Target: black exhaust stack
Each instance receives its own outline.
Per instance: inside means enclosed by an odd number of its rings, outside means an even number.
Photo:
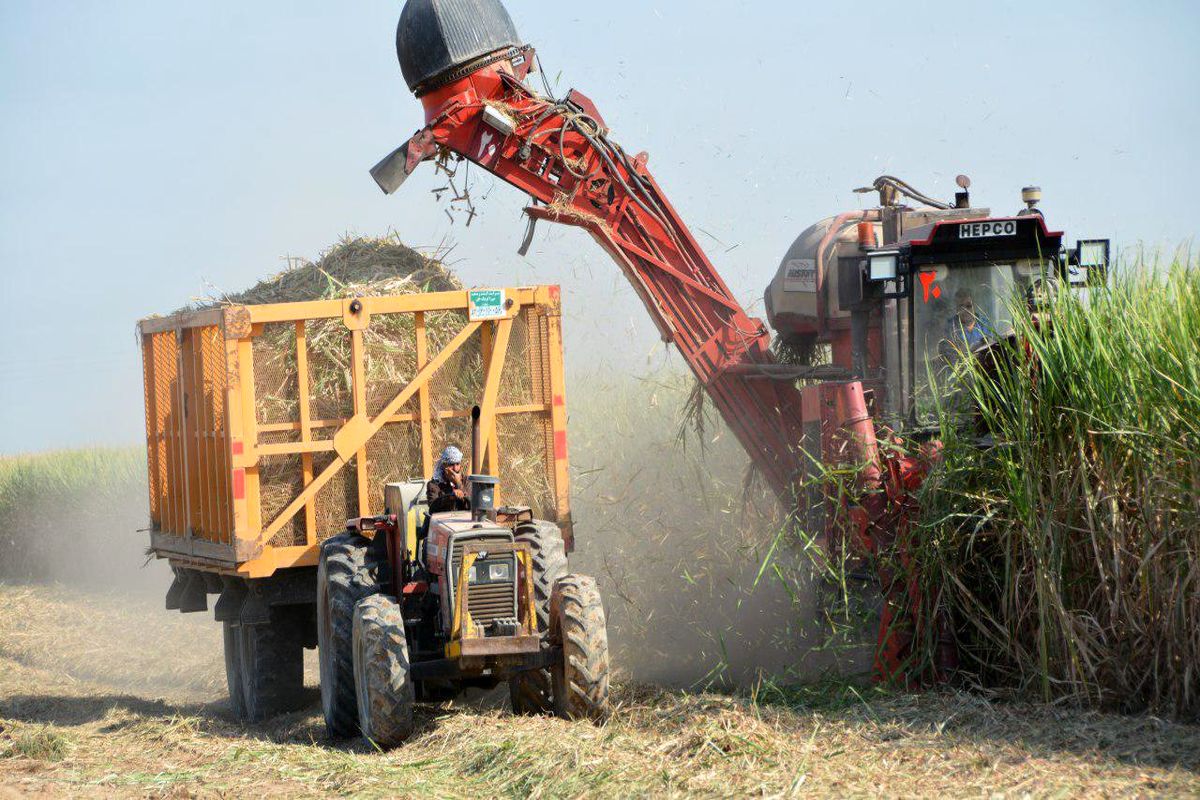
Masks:
[[[480,427],[481,408],[477,405],[472,408],[471,415],[471,455],[470,468],[471,474],[479,474],[482,470],[482,453]]]
[[[476,523],[486,518],[495,521],[494,490],[499,481],[496,477],[483,474],[482,443],[480,425],[481,410],[479,406],[473,406],[471,413],[471,474],[467,477],[470,483],[472,518]]]

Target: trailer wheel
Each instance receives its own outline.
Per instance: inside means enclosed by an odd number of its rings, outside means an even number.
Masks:
[[[532,552],[535,608],[539,631],[545,641],[550,629],[550,600],[554,584],[567,573],[568,565],[561,530],[553,523],[542,519],[518,524],[515,531],[515,541],[528,543]],[[519,673],[508,680],[512,710],[518,714],[544,714],[553,711],[552,677],[548,668]]]
[[[404,622],[400,607],[392,598],[381,593],[363,599],[357,606],[353,619],[353,663],[357,700],[359,726],[363,736],[380,748],[387,749],[397,746],[410,736],[413,729],[414,683],[410,675],[410,664]]]
[[[242,721],[246,720],[246,706],[242,684],[241,645],[239,627],[228,621],[223,621],[223,638],[225,667],[230,707],[235,718]]]
[[[609,714],[609,661],[605,613],[595,580],[590,577],[572,574],[563,577],[555,584],[551,600],[551,643],[562,647],[562,660],[552,668],[555,713],[562,718],[604,720]]]
[[[355,693],[352,651],[352,631],[354,610],[359,600],[379,590],[369,551],[371,543],[364,537],[351,533],[343,533],[329,538],[323,543],[319,557],[317,581],[317,616],[321,701],[328,734],[337,739],[358,734],[358,711]]]
[[[245,721],[258,722],[277,714],[298,709],[304,705],[303,686],[303,646],[290,620],[274,618],[270,624],[241,625],[237,628],[240,642],[242,690]]]

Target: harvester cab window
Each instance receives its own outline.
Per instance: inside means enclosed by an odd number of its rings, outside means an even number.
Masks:
[[[951,403],[960,386],[961,361],[987,345],[1013,333],[1013,309],[1025,301],[1035,282],[1049,275],[1041,261],[1025,259],[1012,263],[929,264],[918,267],[913,289],[915,353],[914,408],[918,422],[933,422],[938,398]]]

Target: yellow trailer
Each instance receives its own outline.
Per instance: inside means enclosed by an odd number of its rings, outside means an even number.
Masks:
[[[487,468],[515,498],[532,506],[535,515],[557,522],[571,542],[559,287],[541,286],[229,307],[144,319],[139,324],[144,368],[152,550],[173,564],[250,578],[268,577],[280,569],[315,565],[318,542],[343,529],[346,519],[382,512],[385,484],[430,475],[437,452],[446,444],[467,445],[472,405],[480,405]],[[330,386],[330,372],[344,379]]]
[[[347,520],[385,513],[385,486],[430,476],[438,452],[449,443],[468,450],[473,406],[480,408],[480,461],[512,502],[530,506],[534,517],[557,523],[568,552],[573,544],[568,485],[565,401],[559,287],[536,286],[216,308],[140,320],[138,329],[143,355],[152,553],[169,560],[176,576],[165,601],[169,610],[207,611],[209,595],[219,594],[214,615],[226,625],[226,654],[234,709],[255,692],[236,690],[235,683],[258,680],[247,661],[287,628],[289,672],[299,669],[301,646],[315,647],[316,567],[322,540],[346,530]]]

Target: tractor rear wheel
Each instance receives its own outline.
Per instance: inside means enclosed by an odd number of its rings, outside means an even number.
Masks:
[[[555,584],[551,600],[551,643],[562,648],[562,660],[552,668],[555,714],[566,719],[589,719],[601,722],[609,714],[609,661],[605,613],[595,580],[590,577],[571,574],[563,577]]]
[[[241,643],[239,626],[229,621],[223,621],[223,638],[225,667],[230,708],[235,718],[239,720],[246,720],[246,708],[242,684],[242,666]]]
[[[397,746],[410,736],[413,729],[414,683],[410,674],[410,665],[404,622],[400,607],[392,598],[382,594],[375,594],[360,601],[355,611],[353,621],[353,663],[357,700],[359,726],[363,736],[380,748],[387,749]]]
[[[303,645],[290,619],[277,619],[274,612],[270,624],[240,625],[237,629],[240,641],[242,700],[244,707],[244,720],[258,722],[277,714],[298,709],[303,706]]]
[[[527,543],[532,551],[534,596],[538,629],[545,641],[550,629],[550,600],[554,584],[567,573],[568,565],[561,530],[553,523],[542,519],[519,524],[515,531],[515,541]],[[553,711],[552,677],[548,668],[519,673],[509,680],[510,699],[513,711],[518,714],[544,714]]]
[[[354,533],[343,533],[326,539],[321,548],[318,565],[317,586],[317,618],[321,700],[328,735],[335,738],[351,737],[358,733],[358,712],[354,681],[352,650],[352,634],[354,611],[359,600],[379,590],[370,543],[366,538]]]

